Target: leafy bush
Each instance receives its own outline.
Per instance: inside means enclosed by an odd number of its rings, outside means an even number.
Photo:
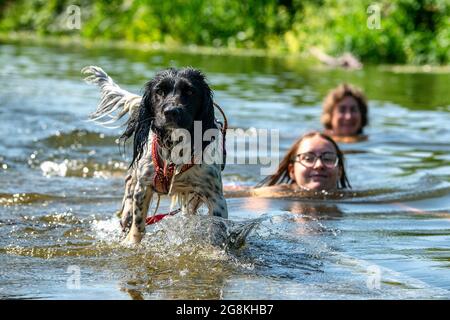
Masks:
[[[336,55],[349,51],[357,55],[364,61],[377,63],[384,62],[390,63],[437,64],[450,63],[450,3],[445,0],[366,0],[359,1],[343,0],[204,0],[114,0],[110,1],[64,0],[0,0],[0,32],[28,31],[41,35],[80,34],[83,38],[94,39],[123,40],[142,43],[193,44],[205,46],[236,48],[261,48],[281,52],[302,52],[314,47],[322,48],[325,52]],[[69,30],[63,26],[67,8],[74,3],[81,8],[82,30]],[[374,3],[380,8],[381,29],[368,28],[369,8]]]

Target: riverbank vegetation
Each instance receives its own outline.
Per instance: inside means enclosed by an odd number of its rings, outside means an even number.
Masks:
[[[289,53],[309,52],[310,48],[318,48],[331,55],[339,55],[349,51],[365,62],[373,63],[422,64],[448,64],[450,60],[450,2],[443,0],[364,0],[360,1],[342,0],[248,0],[244,1],[232,0],[133,0],[96,1],[78,0],[0,0],[0,33],[27,32],[41,36],[68,36],[75,35],[83,39],[96,40],[123,41],[145,44],[157,43],[164,45],[194,45],[218,48],[262,49],[270,52]]]

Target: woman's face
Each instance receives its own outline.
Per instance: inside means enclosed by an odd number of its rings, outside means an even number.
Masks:
[[[340,170],[337,164],[337,157],[336,150],[333,144],[327,140],[319,136],[315,136],[305,139],[301,142],[297,150],[297,156],[294,163],[291,163],[288,168],[290,177],[299,187],[316,191],[325,190],[329,191],[337,188],[337,182],[340,177]]]
[[[331,123],[333,134],[339,136],[350,136],[357,135],[361,127],[362,117],[360,109],[357,101],[354,97],[350,96],[345,96],[333,109]]]

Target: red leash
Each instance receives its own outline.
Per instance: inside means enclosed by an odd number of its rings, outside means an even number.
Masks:
[[[165,214],[157,214],[151,217],[147,217],[146,220],[146,225],[150,225],[155,223],[163,219],[164,218],[169,215],[171,216],[176,214],[182,210],[180,209],[176,209],[178,210],[175,210]]]

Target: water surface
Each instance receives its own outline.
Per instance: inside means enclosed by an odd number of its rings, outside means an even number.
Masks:
[[[300,60],[253,57],[217,56],[177,53],[52,47],[0,44],[0,97],[0,298],[75,299],[285,299],[448,299],[450,295],[450,107],[449,74],[396,73],[373,66],[352,72],[310,66]],[[370,125],[367,130],[368,141],[342,146],[347,155],[347,169],[353,190],[339,198],[328,199],[228,199],[231,223],[259,222],[242,249],[228,250],[210,244],[202,229],[204,221],[175,216],[149,228],[142,248],[130,248],[122,245],[116,212],[121,201],[124,177],[129,159],[121,154],[116,141],[122,131],[103,128],[85,121],[99,100],[98,89],[81,82],[80,69],[87,65],[100,65],[124,88],[139,94],[144,83],[159,70],[169,66],[195,66],[205,72],[215,93],[215,99],[225,110],[232,128],[263,128],[280,129],[281,155],[300,134],[312,129],[320,129],[321,101],[328,90],[344,80],[362,87],[370,98]],[[258,165],[227,165],[223,183],[230,185],[253,185],[261,179]],[[78,269],[80,276],[80,289],[70,285]]]

